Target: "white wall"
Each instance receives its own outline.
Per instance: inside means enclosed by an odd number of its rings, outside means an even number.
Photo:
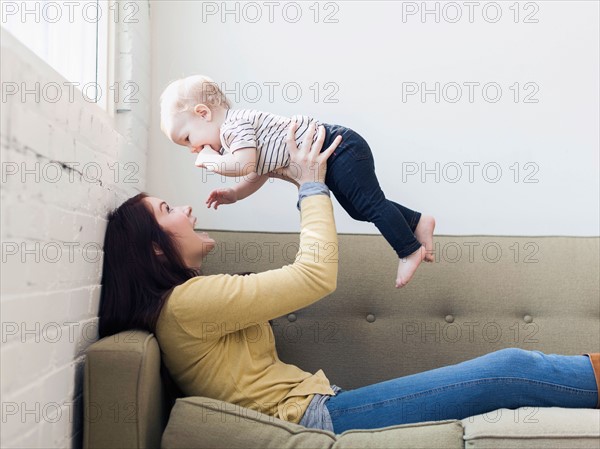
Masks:
[[[147,2],[138,2],[140,7],[135,24],[118,23],[118,82],[133,80],[140,89],[132,99],[140,101],[114,117],[77,95],[70,99],[66,80],[2,29],[1,50],[1,70],[3,93],[16,84],[20,91],[2,98],[0,142],[2,165],[1,212],[2,264],[1,287],[2,345],[1,349],[2,447],[47,448],[82,447],[82,380],[84,351],[97,337],[97,323],[102,263],[102,252],[107,212],[145,187],[149,112],[149,15]],[[49,86],[62,86],[60,100],[56,101],[57,91]]]
[[[314,2],[274,2],[271,11],[265,2],[152,1],[152,113],[148,175],[148,191],[173,203],[190,203],[198,212],[210,190],[228,181],[216,175],[207,175],[193,166],[193,157],[160,134],[158,96],[170,80],[196,73],[206,73],[239,95],[228,95],[238,107],[253,107],[283,114],[303,113],[354,128],[368,140],[374,153],[379,180],[389,198],[437,217],[439,234],[599,235],[598,126],[599,120],[598,2],[520,2],[516,24],[513,2],[476,2],[471,11],[465,2],[427,2],[426,8],[439,11],[439,24],[434,13],[422,16],[423,2],[321,2],[316,24]],[[198,227],[219,229],[286,231],[299,229],[294,186],[276,180],[251,197],[235,205],[200,213]],[[336,203],[336,221],[340,232],[378,232],[372,224],[354,222]],[[404,95],[413,84],[433,89],[440,82],[439,103],[430,94],[422,101],[419,95]],[[454,103],[454,82],[463,88],[462,98]],[[470,102],[467,82],[479,83]],[[493,103],[495,82],[502,90],[500,99]],[[303,90],[296,102],[293,82]],[[269,99],[269,83],[279,83]],[[481,87],[489,82],[490,86],[485,100]],[[469,181],[469,164],[474,163],[473,180]],[[319,83],[320,98],[316,101],[314,84]],[[515,102],[515,83],[519,83],[519,99]],[[325,102],[323,97],[329,93],[336,102]],[[422,180],[423,168],[434,171]],[[458,166],[463,177],[454,183]],[[324,23],[327,15],[338,23]],[[263,88],[257,96],[254,82]],[[497,166],[502,172],[495,183]],[[289,82],[287,96],[281,91]],[[223,16],[224,7],[233,12]],[[454,21],[459,10],[463,17]]]

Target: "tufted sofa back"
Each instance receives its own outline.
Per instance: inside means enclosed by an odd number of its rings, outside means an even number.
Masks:
[[[600,339],[599,239],[595,237],[436,236],[435,263],[422,265],[408,286],[400,290],[393,287],[398,260],[381,235],[340,234],[339,239],[339,274],[337,291],[313,305],[272,321],[280,359],[312,372],[322,368],[331,382],[347,389],[456,363],[507,347],[516,347],[552,353],[575,354],[597,350]],[[270,270],[292,262],[297,251],[298,235],[293,233],[268,233],[211,231],[210,235],[219,242],[204,263],[204,274]]]

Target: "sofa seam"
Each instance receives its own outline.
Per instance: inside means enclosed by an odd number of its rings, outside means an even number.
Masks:
[[[478,436],[470,437],[465,436],[462,438],[466,441],[480,439],[492,438],[505,439],[538,439],[542,438],[561,439],[586,438],[591,438],[596,439],[600,438],[600,434],[598,435],[580,435],[582,434],[574,435],[523,435],[519,436],[515,435],[497,435],[495,434],[493,435]]]
[[[454,425],[459,428],[463,430],[463,436],[464,434],[464,426],[460,420],[444,420],[442,421],[425,421],[418,423],[403,424],[399,424],[372,429],[349,429],[343,432],[340,436],[349,433],[362,433],[360,434],[368,433],[370,434],[375,433],[386,432],[393,429],[408,429],[413,428],[428,427]]]

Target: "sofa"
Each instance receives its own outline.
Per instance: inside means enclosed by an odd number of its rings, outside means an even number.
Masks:
[[[436,236],[435,263],[421,265],[410,284],[398,291],[393,284],[397,263],[394,253],[380,235],[339,234],[339,270],[337,291],[314,304],[272,320],[279,358],[312,373],[321,368],[332,383],[348,389],[456,363],[507,347],[574,355],[600,351],[599,238],[588,237]],[[183,397],[160,362],[160,348],[154,335],[136,329],[101,339],[88,347],[84,373],[84,448],[452,448],[600,448],[600,409],[537,408],[501,409],[463,419],[437,420],[366,430],[351,430],[340,434],[308,428],[208,397]],[[218,244],[205,261],[203,274],[257,272],[280,267],[293,261],[299,234],[211,231]]]

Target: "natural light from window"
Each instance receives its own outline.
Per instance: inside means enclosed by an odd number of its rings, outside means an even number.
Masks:
[[[108,88],[108,57],[109,21],[111,13],[118,7],[114,1],[56,1],[41,0],[37,1],[2,1],[2,26],[70,82],[82,91],[87,101],[96,103],[104,109],[108,110],[110,90]]]

